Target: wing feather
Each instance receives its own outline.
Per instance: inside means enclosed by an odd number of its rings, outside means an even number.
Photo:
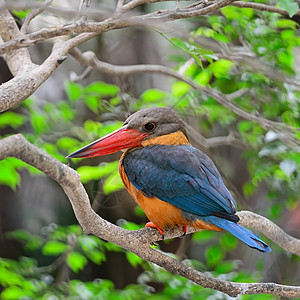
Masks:
[[[228,216],[233,215],[236,211],[236,205],[232,196],[224,184],[220,174],[214,164],[209,157],[199,150],[189,145],[154,145],[142,148],[139,148],[129,152],[124,158],[123,162],[125,171],[129,179],[134,186],[150,197],[152,195],[164,201],[168,202],[185,211],[200,216],[221,215]]]

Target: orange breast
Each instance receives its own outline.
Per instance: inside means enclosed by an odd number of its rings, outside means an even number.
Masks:
[[[222,229],[214,225],[204,222],[200,220],[194,221],[189,221],[184,218],[181,213],[180,209],[167,202],[161,200],[155,197],[150,198],[146,196],[139,190],[132,185],[127,176],[124,169],[122,162],[126,153],[126,151],[122,156],[119,163],[119,171],[123,182],[126,188],[138,204],[143,210],[150,221],[154,223],[157,226],[162,229],[171,228],[178,226],[184,226],[186,225],[194,227],[196,229],[204,229],[218,231],[222,231]],[[166,144],[166,143],[167,139],[160,139],[161,137],[150,139],[143,142],[143,146],[148,146],[156,144]],[[172,141],[178,144],[188,143],[188,142],[184,135],[185,141],[183,143],[182,137],[183,135],[179,132],[173,134]],[[167,144],[171,144],[170,142]]]

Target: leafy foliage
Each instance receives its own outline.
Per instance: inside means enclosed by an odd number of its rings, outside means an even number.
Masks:
[[[205,289],[179,276],[175,276],[159,267],[145,262],[136,255],[108,242],[105,242],[94,236],[87,236],[83,234],[79,227],[74,225],[65,227],[50,224],[44,231],[47,235],[43,237],[33,235],[23,230],[19,230],[9,233],[7,237],[25,244],[28,254],[37,251],[46,256],[50,255],[55,258],[50,265],[41,267],[36,259],[23,256],[18,261],[0,258],[0,284],[4,289],[1,295],[1,299],[15,299],[32,298],[47,299],[51,297],[65,298],[80,297],[80,299],[90,299],[94,297],[103,297],[107,299],[139,299],[143,297],[154,299],[166,299],[193,297],[204,299],[212,295],[220,294],[214,291]],[[100,265],[106,260],[106,251],[124,252],[128,261],[133,267],[142,266],[143,270],[137,280],[137,284],[130,284],[121,290],[115,289],[112,281],[105,279],[84,282],[74,279],[67,282],[62,282],[49,287],[49,283],[54,280],[54,275],[66,262],[69,268],[75,273],[82,271],[88,264],[93,263]],[[253,276],[249,274],[236,272],[239,264],[237,261],[221,261],[223,254],[218,246],[211,246],[206,251],[208,266],[215,266],[215,270],[211,273],[216,277],[220,276],[229,280],[253,282],[258,279],[258,275]],[[195,261],[186,260],[186,264],[203,271],[204,266]],[[136,224],[124,222],[122,227],[135,229]],[[36,247],[27,247],[33,243]]]
[[[100,82],[95,82],[85,87],[73,82],[65,82],[66,99],[54,103],[37,101],[33,98],[27,100],[20,108],[0,114],[0,128],[3,132],[21,130],[30,141],[62,162],[67,163],[65,156],[90,142],[120,127],[122,123],[117,119],[124,119],[124,111],[133,112],[145,107],[156,106],[172,106],[184,117],[189,118],[203,135],[210,137],[214,133],[234,136],[246,146],[242,156],[247,166],[249,177],[243,187],[243,197],[249,199],[263,183],[267,187],[268,193],[264,203],[267,216],[279,222],[283,212],[292,212],[299,203],[300,159],[299,146],[292,143],[284,143],[277,132],[263,129],[258,123],[243,119],[219,103],[212,97],[200,91],[196,91],[186,83],[174,80],[166,92],[152,87],[144,91],[138,96],[122,91],[117,85]],[[300,44],[300,39],[297,33],[299,23],[270,12],[257,12],[252,9],[244,9],[233,6],[225,6],[218,13],[194,21],[191,37],[183,39],[164,36],[177,54],[170,57],[177,69],[184,70],[184,75],[203,87],[209,87],[228,95],[245,90],[232,99],[232,104],[249,113],[285,124],[294,132],[295,140],[300,139],[299,127],[300,121],[299,86],[295,85],[293,80],[298,75],[295,66],[295,50]],[[74,225],[62,227],[51,223],[40,237],[22,229],[8,233],[5,238],[22,243],[24,254],[16,260],[0,258],[0,273],[1,299],[212,299],[225,299],[223,294],[205,289],[169,272],[145,262],[135,255],[126,251],[115,245],[92,236],[83,235],[79,227]],[[260,280],[266,272],[263,262],[259,262],[255,272],[245,272],[239,259],[232,260],[232,253],[239,253],[237,240],[229,234],[204,231],[193,235],[191,248],[201,249],[197,255],[192,250],[188,257],[196,257],[184,262],[203,272],[208,272],[216,277],[238,282],[252,282]],[[110,279],[101,278],[90,281],[81,275],[93,264],[102,265],[106,260],[107,254],[112,252],[122,254],[131,267],[141,270],[136,282],[118,290]],[[79,159],[70,162],[80,174],[84,185],[101,180],[104,195],[112,194],[123,187],[118,172],[118,163],[114,161],[87,166]],[[28,170],[32,176],[41,176],[40,172],[13,158],[8,158],[0,162],[0,183],[16,190],[21,183],[20,171]],[[277,4],[292,16],[299,9],[297,3],[292,0],[280,0]],[[55,283],[59,273],[66,265],[71,275],[71,279]],[[208,38],[219,45],[223,51],[203,47],[203,38]],[[120,220],[118,224],[129,230],[139,229],[142,225]],[[266,295],[240,296],[240,299],[275,299]],[[144,216],[138,207],[135,211],[138,219]],[[274,253],[282,255],[281,250],[275,248]],[[25,17],[26,12],[17,15],[21,18]],[[166,247],[167,241],[159,246]],[[222,166],[226,167],[226,162],[221,162]]]

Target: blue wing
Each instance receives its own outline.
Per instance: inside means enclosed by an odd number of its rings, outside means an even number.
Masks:
[[[125,171],[131,183],[138,189],[150,198],[154,196],[164,201],[168,202],[182,210],[182,215],[188,220],[196,221],[197,218],[213,224],[231,233],[241,240],[249,246],[263,252],[270,252],[271,248],[258,237],[249,230],[236,223],[240,219],[235,215],[236,209],[236,204],[231,194],[225,186],[221,177],[214,164],[209,157],[199,150],[188,145],[154,145],[143,148],[139,148],[128,153],[124,158],[123,162]]]
[[[162,200],[170,203],[186,212],[200,217],[213,215],[222,217],[230,220],[237,221],[238,217],[233,215],[236,211],[236,204],[231,194],[225,186],[221,177],[214,164],[209,157],[199,150],[189,145],[154,145],[130,151],[125,157],[123,161],[125,171],[132,184],[150,198],[154,196]]]

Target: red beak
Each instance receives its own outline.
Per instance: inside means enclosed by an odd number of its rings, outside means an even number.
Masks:
[[[84,158],[100,156],[117,152],[118,151],[129,148],[140,146],[142,141],[145,137],[150,134],[145,134],[141,133],[135,129],[127,129],[127,125],[126,125],[101,138],[82,148],[67,156],[67,158]]]

